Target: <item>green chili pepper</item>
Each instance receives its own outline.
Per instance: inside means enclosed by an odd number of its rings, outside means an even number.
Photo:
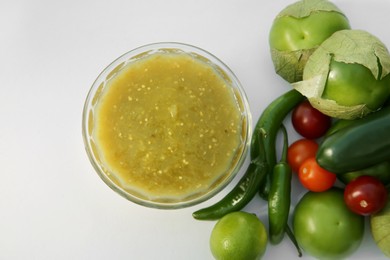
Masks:
[[[266,161],[271,171],[276,163],[276,154],[275,145],[277,133],[284,119],[304,98],[299,92],[293,89],[280,96],[276,99],[264,110],[255,127],[251,144],[251,158],[256,158],[260,152],[260,148],[266,150]],[[267,200],[271,181],[271,174],[268,174],[261,184],[259,194],[263,199]],[[264,148],[261,148],[257,137],[261,131],[265,134],[264,142]]]
[[[264,178],[268,171],[267,163],[266,165],[265,160],[265,153],[263,150],[255,159],[251,161],[244,175],[240,180],[236,186],[221,200],[215,204],[206,208],[204,208],[193,213],[193,218],[201,220],[213,220],[218,219],[229,213],[234,211],[238,211],[248,204],[258,191],[260,183]],[[259,140],[259,144],[263,147],[262,142],[263,136],[260,132]]]
[[[290,207],[291,199],[291,187],[292,171],[290,166],[287,161],[287,155],[288,141],[287,132],[284,126],[282,125],[282,129],[284,137],[284,143],[283,148],[282,157],[279,163],[274,166],[272,176],[272,180],[269,194],[268,203],[269,232],[270,238],[270,242],[273,244],[279,244],[283,238],[285,230],[287,225]]]
[[[295,90],[290,90],[276,99],[264,110],[257,123],[252,136],[250,156],[251,160],[249,166],[244,175],[235,187],[222,200],[211,206],[199,210],[193,213],[193,217],[197,219],[206,220],[218,219],[228,213],[239,210],[247,205],[261,187],[261,193],[263,198],[267,200],[270,181],[269,170],[273,168],[276,163],[275,141],[278,130],[287,114],[299,103],[305,98]]]

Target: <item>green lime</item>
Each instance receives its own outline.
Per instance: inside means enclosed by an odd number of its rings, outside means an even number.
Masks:
[[[261,258],[265,254],[268,239],[264,224],[258,219],[256,215],[241,211],[227,214],[218,221],[212,231],[210,239],[210,246],[213,256],[218,260],[253,260]]]

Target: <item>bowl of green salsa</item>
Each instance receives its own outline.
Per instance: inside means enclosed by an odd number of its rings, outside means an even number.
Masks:
[[[131,201],[141,205],[156,208],[179,208],[191,206],[211,198],[229,183],[239,171],[245,159],[251,133],[251,114],[244,90],[234,73],[220,60],[205,50],[184,43],[154,43],[137,48],[126,53],[115,60],[102,71],[93,84],[87,96],[84,107],[82,127],[85,147],[91,163],[102,180],[116,192]]]

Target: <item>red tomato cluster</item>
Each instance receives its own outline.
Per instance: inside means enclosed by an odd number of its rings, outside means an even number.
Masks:
[[[314,139],[320,138],[327,132],[331,125],[331,118],[323,114],[311,106],[311,105],[306,99],[293,110],[291,118],[293,127],[303,138],[296,141],[289,146],[287,159],[293,171],[297,173],[300,181],[304,187],[311,191],[318,192],[324,191],[332,187],[336,180],[336,175],[320,167],[315,158],[318,148],[318,144]]]
[[[321,138],[329,129],[331,125],[331,118],[323,114],[311,106],[308,101],[304,101],[295,108],[291,115],[292,124],[297,133],[304,137],[296,141],[289,146],[288,151],[287,159],[293,171],[297,173],[299,179],[302,185],[307,189],[314,192],[320,192],[325,191],[334,186],[337,178],[336,174],[330,172],[318,165],[315,157],[319,146],[316,139]],[[360,176],[347,184],[344,190],[344,200],[349,209],[357,214],[366,216],[376,213],[385,206],[387,199],[387,191],[385,187],[377,178],[370,176]]]

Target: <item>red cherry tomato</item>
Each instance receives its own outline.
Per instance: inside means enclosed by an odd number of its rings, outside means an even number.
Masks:
[[[293,171],[294,172],[298,173],[299,169],[301,165],[307,158],[311,157],[315,157],[317,151],[319,146],[314,140],[306,139],[299,139],[293,143],[288,147],[287,160],[289,164]]]
[[[302,136],[309,139],[315,139],[320,137],[324,135],[331,125],[331,119],[329,116],[325,115],[316,109],[312,107],[308,100],[306,100],[301,103],[293,110],[291,118],[294,129]]]
[[[315,158],[316,157],[310,157],[304,161],[299,169],[298,175],[300,181],[304,187],[311,191],[316,192],[322,192],[332,188],[336,180],[336,175],[326,170],[319,166]]]
[[[386,205],[387,199],[387,191],[384,185],[376,178],[371,176],[367,176],[363,175],[355,179],[346,185],[344,192],[344,199],[348,207],[354,212],[361,215],[365,216],[370,215],[376,213],[382,209]]]

